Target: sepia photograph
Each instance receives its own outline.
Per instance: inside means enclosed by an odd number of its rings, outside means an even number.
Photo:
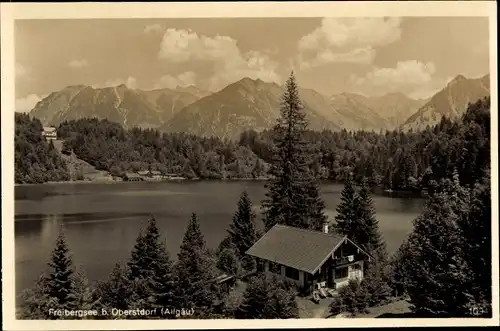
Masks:
[[[498,325],[498,271],[497,40],[495,2],[445,2],[341,3],[243,3],[71,4],[2,4],[2,230],[4,319],[12,330],[116,328],[202,328],[359,326],[450,325]]]

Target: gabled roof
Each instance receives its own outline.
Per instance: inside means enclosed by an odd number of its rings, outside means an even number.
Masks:
[[[255,243],[247,252],[249,255],[277,263],[309,273],[314,274],[318,269],[333,252],[347,237],[332,233],[324,233],[319,231],[307,230],[278,224],[274,226]]]

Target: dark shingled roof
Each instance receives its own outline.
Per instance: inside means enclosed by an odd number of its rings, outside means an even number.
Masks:
[[[337,234],[308,230],[276,224],[255,243],[247,252],[249,255],[277,263],[313,274],[333,251],[346,237]]]

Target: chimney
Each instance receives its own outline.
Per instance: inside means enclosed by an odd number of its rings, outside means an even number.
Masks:
[[[323,221],[323,233],[328,233],[329,224],[326,220],[324,223]]]

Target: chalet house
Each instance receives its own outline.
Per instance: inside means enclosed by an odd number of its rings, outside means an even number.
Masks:
[[[57,131],[55,127],[43,127],[42,136],[47,140],[56,140],[57,138]]]
[[[323,231],[308,230],[277,224],[265,234],[248,250],[247,254],[256,258],[258,271],[275,274],[284,279],[295,282],[305,293],[311,293],[314,289],[323,288],[335,290],[348,284],[349,280],[355,278],[362,279],[364,274],[364,262],[374,259],[347,237],[332,233],[328,233],[328,225],[324,224]]]
[[[150,171],[148,170],[140,170],[142,171],[138,171],[137,174],[140,176],[145,177],[150,175]]]

